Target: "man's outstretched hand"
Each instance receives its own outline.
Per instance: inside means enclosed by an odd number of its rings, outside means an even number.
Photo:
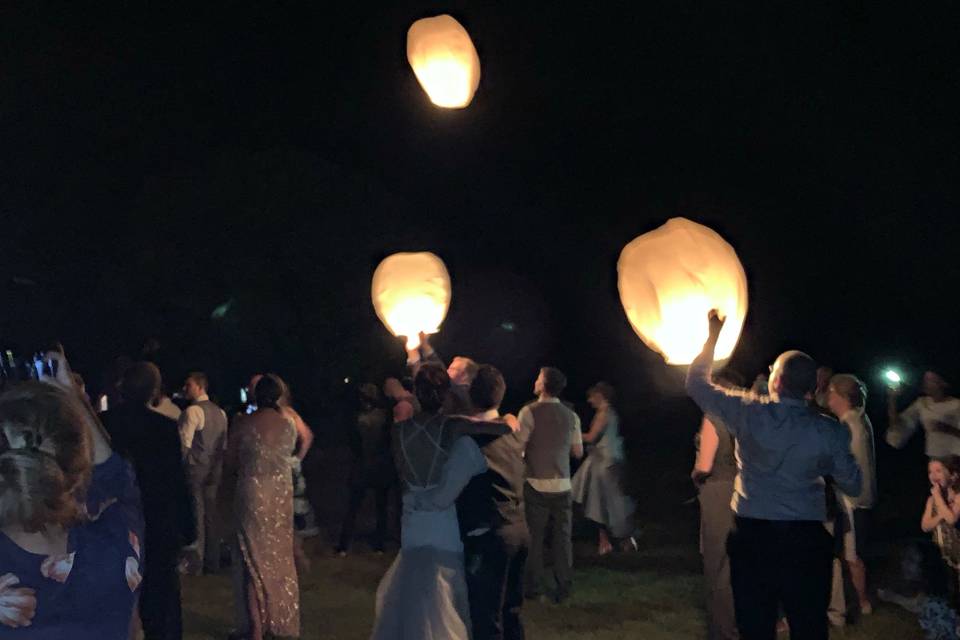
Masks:
[[[725,318],[721,318],[717,309],[712,309],[708,312],[709,334],[709,338],[714,341],[718,339],[726,320]]]

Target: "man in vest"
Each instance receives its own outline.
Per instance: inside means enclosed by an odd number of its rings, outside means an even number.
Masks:
[[[565,375],[557,369],[544,366],[536,380],[534,390],[538,400],[524,407],[518,417],[520,427],[518,438],[525,444],[526,482],[524,489],[526,518],[530,532],[530,544],[527,577],[527,597],[537,597],[548,592],[558,604],[569,596],[572,580],[572,509],[570,467],[570,457],[582,458],[583,448],[580,419],[577,414],[560,401],[559,397],[567,383]],[[543,554],[546,531],[552,520],[552,540],[554,587],[545,585]]]
[[[227,418],[223,410],[208,398],[208,378],[203,372],[191,372],[187,378],[182,391],[192,404],[183,412],[179,421],[179,430],[185,457],[188,480],[191,489],[197,524],[197,540],[194,546],[198,563],[192,568],[194,572],[216,573],[219,569],[220,553],[219,538],[216,534],[217,510],[217,496],[227,444]]]

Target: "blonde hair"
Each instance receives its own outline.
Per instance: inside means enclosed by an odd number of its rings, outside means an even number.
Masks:
[[[854,375],[848,374],[836,374],[831,377],[829,383],[839,395],[847,399],[851,407],[855,409],[864,408],[867,395],[866,385]]]
[[[7,441],[6,449],[0,452],[0,526],[18,524],[28,531],[38,531],[51,524],[69,526],[80,520],[92,469],[91,440],[84,423],[83,408],[78,395],[42,382],[28,382],[16,386],[0,395],[0,425]]]

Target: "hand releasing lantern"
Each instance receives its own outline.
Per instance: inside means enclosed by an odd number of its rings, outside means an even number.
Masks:
[[[647,346],[663,355],[669,364],[689,364],[700,352],[707,337],[706,315],[710,309],[717,309],[726,321],[716,349],[716,359],[726,359],[731,355],[739,338],[747,311],[747,285],[744,270],[733,248],[713,230],[684,218],[673,218],[659,228],[635,238],[623,249],[618,262],[618,284],[621,300],[631,325]]]
[[[418,20],[410,28],[407,35],[407,58],[418,80],[434,105],[446,108],[462,108],[469,105],[478,87],[480,78],[480,64],[477,52],[469,35],[462,25],[450,15],[444,15]]]
[[[420,345],[419,333],[436,334],[445,317],[451,300],[451,287],[449,275],[443,261],[432,252],[393,254],[382,261],[374,272],[371,289],[372,301],[378,317],[395,336],[406,336],[408,350]]]

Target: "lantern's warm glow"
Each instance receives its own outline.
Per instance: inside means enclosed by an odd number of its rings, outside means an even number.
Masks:
[[[711,229],[683,218],[673,218],[659,228],[636,238],[623,249],[618,264],[618,284],[622,303],[631,325],[647,346],[663,355],[669,364],[689,364],[701,351],[708,334],[707,313],[715,307],[726,320],[715,353],[717,359],[727,359],[732,353],[739,338],[747,311],[747,283],[743,268],[733,248]]]
[[[373,304],[379,318],[395,336],[406,336],[408,350],[419,346],[419,333],[436,334],[445,317],[451,300],[451,287],[449,275],[443,261],[432,252],[400,253],[389,256],[380,263],[373,276],[371,290]]]
[[[462,108],[469,105],[478,87],[480,78],[480,64],[478,54],[468,33],[460,23],[449,15],[439,16],[418,20],[410,28],[407,35],[407,58],[418,80],[434,105],[447,108]]]

